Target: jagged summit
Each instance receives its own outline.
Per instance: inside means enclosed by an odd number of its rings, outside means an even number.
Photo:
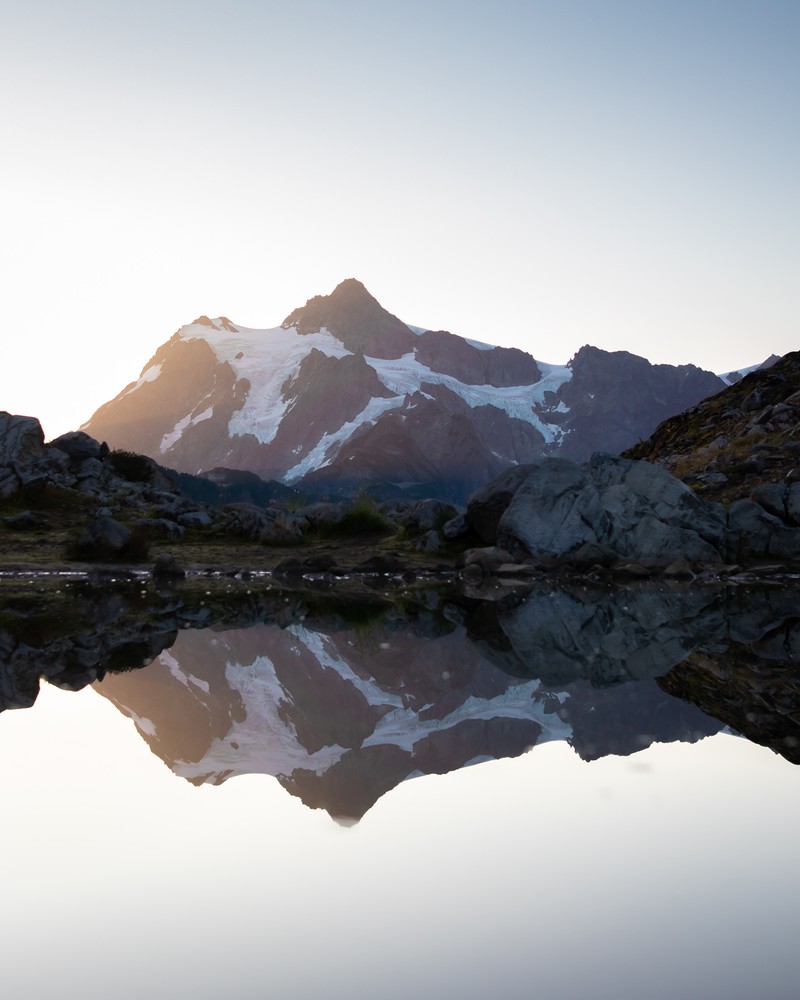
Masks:
[[[383,308],[359,280],[350,278],[339,283],[331,294],[314,296],[304,306],[294,310],[281,324],[284,329],[295,328],[298,333],[306,335],[326,329],[337,337],[349,351],[373,357],[388,359],[399,358],[413,349],[415,336],[406,324]]]

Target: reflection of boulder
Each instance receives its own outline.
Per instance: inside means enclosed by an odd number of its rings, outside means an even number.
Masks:
[[[583,677],[601,686],[628,680],[659,676],[681,661],[697,644],[725,632],[725,619],[718,592],[704,587],[675,590],[630,588],[596,591],[536,588],[524,600],[491,605],[482,602],[472,607],[466,622],[468,632],[487,657],[516,676],[539,677],[547,685],[557,687]],[[495,622],[489,625],[487,617],[495,616]]]

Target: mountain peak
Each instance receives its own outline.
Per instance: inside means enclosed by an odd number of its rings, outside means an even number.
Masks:
[[[348,350],[374,357],[397,358],[413,349],[415,337],[406,324],[383,308],[360,281],[349,277],[337,285],[331,294],[324,296],[318,295],[308,300],[305,306],[295,309],[281,324],[283,328],[295,328],[301,335],[316,332],[324,327],[340,340]]]

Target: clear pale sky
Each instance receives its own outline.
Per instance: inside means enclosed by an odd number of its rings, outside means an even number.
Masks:
[[[276,326],[295,307],[350,276],[359,278],[386,308],[411,323],[527,350],[542,361],[566,362],[585,342],[674,364],[691,362],[720,372],[799,348],[800,4],[797,0],[498,0],[488,2],[227,1],[0,0],[0,268],[2,295],[0,409],[39,416],[49,437],[77,426],[137,376],[148,358],[178,327],[203,313],[258,327]]]

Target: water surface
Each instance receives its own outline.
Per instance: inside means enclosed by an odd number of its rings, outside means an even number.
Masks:
[[[0,714],[4,814],[2,934],[7,949],[7,995],[207,997],[318,997],[531,997],[787,997],[796,995],[791,915],[800,885],[795,836],[798,822],[796,604],[792,592],[542,592],[490,602],[425,592],[346,607],[314,594],[248,595],[247,609],[148,593],[137,590],[84,592],[51,602],[71,622],[68,640],[16,597],[2,608],[3,698],[34,707]],[[101,647],[118,668],[156,656],[146,667],[107,673],[96,657]],[[31,679],[38,669],[51,679],[35,697]]]

